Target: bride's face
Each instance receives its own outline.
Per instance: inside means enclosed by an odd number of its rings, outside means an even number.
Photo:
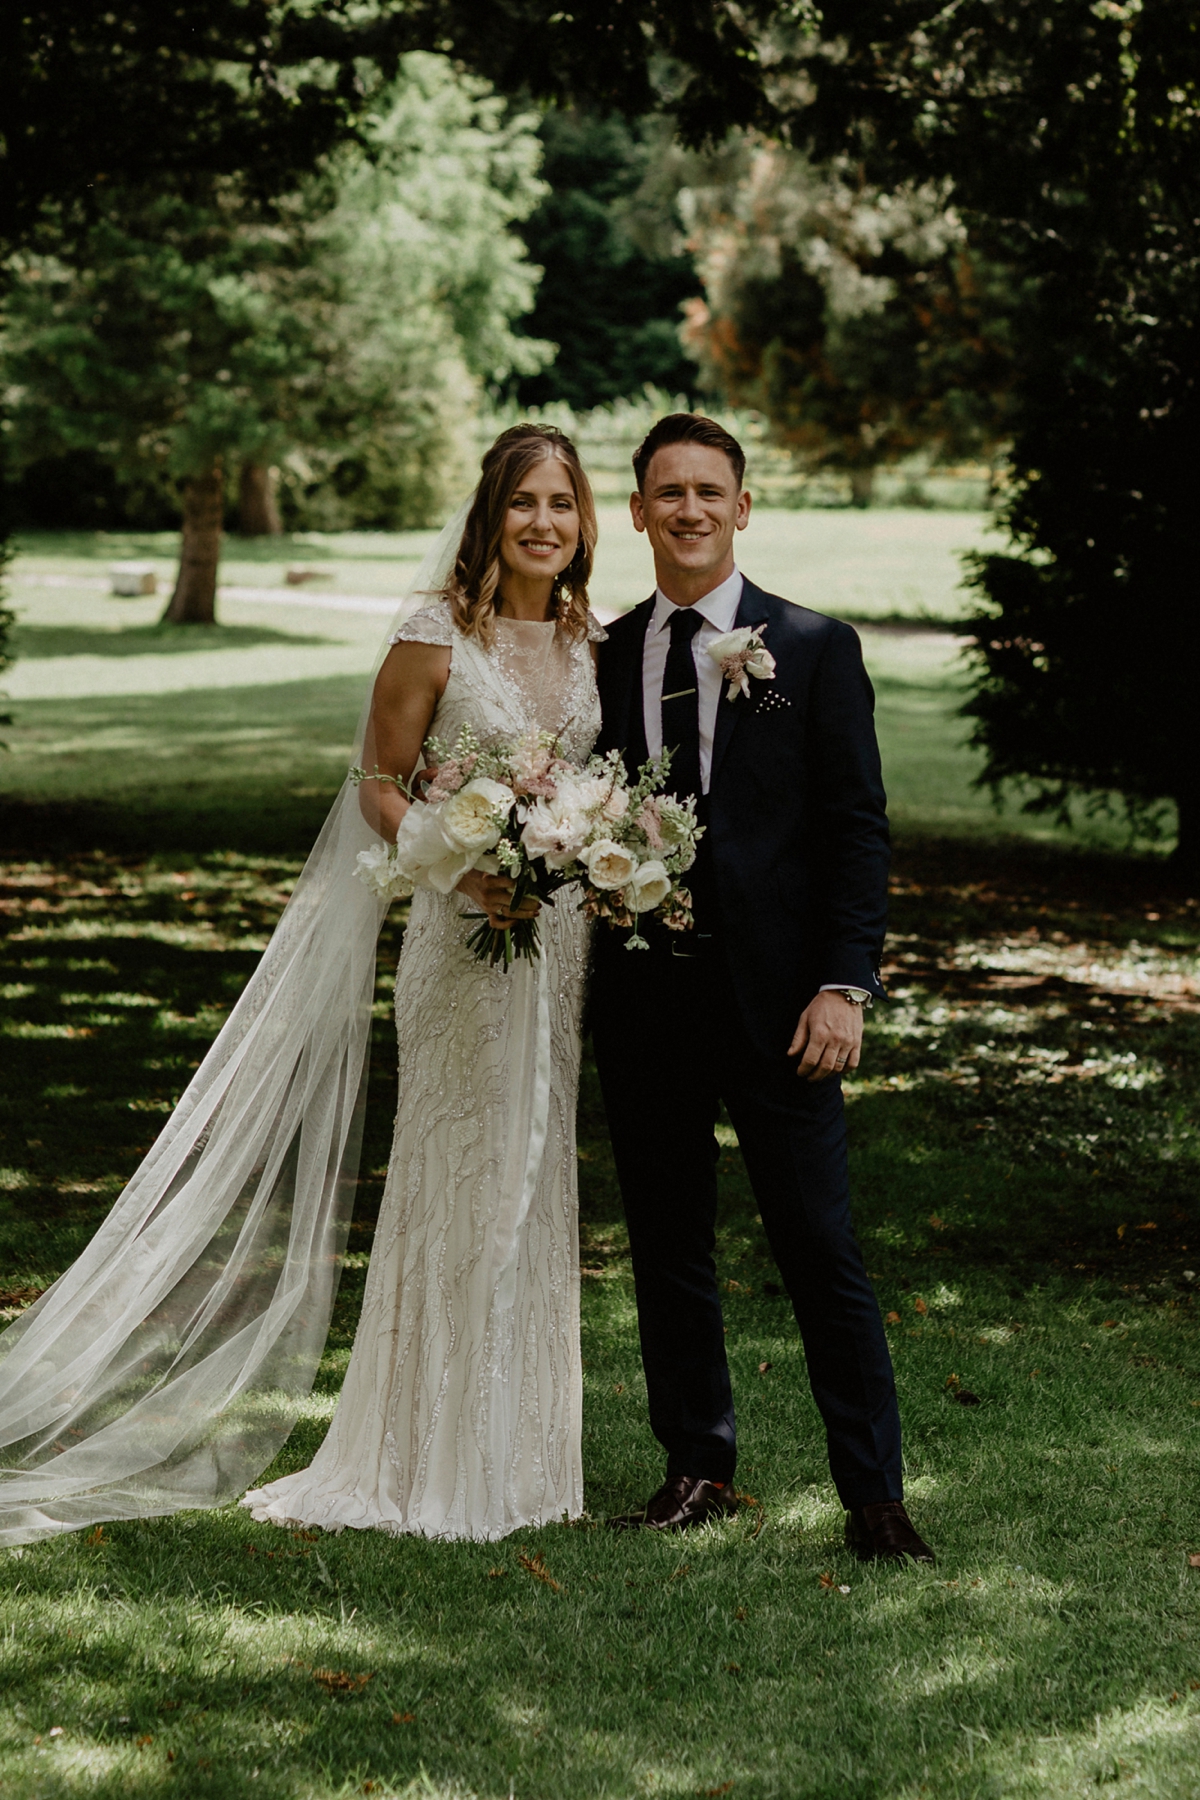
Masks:
[[[579,541],[580,527],[579,513],[568,469],[556,456],[541,461],[528,471],[509,501],[500,548],[501,563],[508,572],[523,579],[549,580],[561,573],[571,562]]]

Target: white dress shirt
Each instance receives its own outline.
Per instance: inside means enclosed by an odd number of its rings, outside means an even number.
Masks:
[[[663,752],[661,709],[662,690],[670,641],[670,622],[675,614],[683,610],[698,613],[704,621],[692,642],[692,653],[697,675],[700,761],[702,791],[707,794],[710,787],[714,733],[724,678],[719,664],[707,654],[706,646],[720,635],[733,629],[744,586],[743,576],[736,568],[731,576],[688,609],[677,606],[656,589],[654,612],[647,628],[643,658],[643,698],[645,731],[648,753],[653,759]]]
[[[692,642],[692,653],[697,675],[699,744],[702,791],[707,794],[710,790],[714,734],[724,679],[719,663],[707,654],[707,644],[734,627],[744,585],[743,575],[736,568],[731,576],[688,609],[678,607],[656,588],[654,611],[647,628],[643,654],[643,710],[648,755],[654,759],[663,751],[661,710],[662,690],[670,641],[670,621],[677,611],[694,610],[704,621]],[[864,1004],[871,1004],[867,991],[832,983],[824,984],[821,991],[838,991],[859,995]]]

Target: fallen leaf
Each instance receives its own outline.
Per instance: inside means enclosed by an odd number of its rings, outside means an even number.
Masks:
[[[144,1734],[135,1740],[136,1744],[139,1749],[143,1748],[153,1742],[153,1738],[152,1734]]]
[[[365,1687],[373,1677],[374,1671],[358,1675],[352,1675],[343,1670],[314,1669],[312,1672],[314,1680],[325,1688],[326,1692],[331,1694],[339,1692],[356,1692]]]
[[[1157,1229],[1157,1221],[1146,1221],[1138,1226],[1136,1230],[1143,1231],[1152,1231]]]
[[[107,1542],[102,1525],[97,1525],[85,1538],[85,1543],[93,1547],[97,1547]]]
[[[889,1311],[886,1315],[885,1323],[892,1324],[901,1322],[901,1316],[899,1312],[895,1311]]]
[[[415,1722],[415,1715],[411,1712],[400,1713],[394,1712],[392,1716],[392,1722],[395,1724],[405,1724]]]
[[[1029,1379],[1033,1379],[1040,1374],[1040,1369],[1036,1368],[1030,1371]]]
[[[176,1752],[173,1750],[168,1750],[166,1754],[166,1759],[168,1763],[173,1763],[176,1759]]]
[[[1178,1701],[1179,1697],[1178,1691],[1173,1691],[1169,1698],[1168,1704],[1172,1704]]]
[[[614,1386],[614,1393],[619,1395],[625,1391],[625,1383],[616,1383]]]
[[[837,1585],[831,1572],[827,1572],[822,1573],[819,1579],[819,1586],[824,1590],[833,1590]]]
[[[947,1389],[954,1390],[959,1388],[960,1384],[960,1379],[957,1373],[952,1372],[947,1378],[944,1385]]]
[[[929,1223],[932,1228],[939,1231],[945,1228],[944,1221],[935,1214],[929,1217]]]
[[[773,1366],[769,1361],[765,1361],[760,1363],[758,1371],[760,1374],[764,1374],[770,1370]]]
[[[1200,1554],[1193,1553],[1188,1555],[1188,1563],[1190,1567],[1196,1568],[1200,1568]]]
[[[520,1566],[555,1592],[561,1592],[561,1585],[549,1573],[545,1566],[543,1554],[540,1550],[531,1559],[522,1547],[518,1560]]]
[[[492,1579],[504,1577],[508,1573],[507,1569],[501,1566],[494,1566],[488,1570],[488,1577]]]
[[[293,1531],[290,1535],[295,1539],[310,1542],[320,1541],[318,1532],[307,1530],[300,1531]]]
[[[1103,1328],[1107,1330],[1118,1328],[1118,1322],[1114,1319],[1108,1319],[1103,1322]]]
[[[728,1673],[741,1674],[741,1666],[735,1663],[729,1663],[726,1667]]]
[[[672,1573],[668,1579],[672,1581],[686,1577],[690,1570],[690,1564],[681,1564]]]
[[[928,1313],[928,1308],[927,1304],[922,1298],[918,1297],[914,1303],[915,1310],[918,1314],[923,1316]]]
[[[1127,1230],[1127,1223],[1122,1223],[1117,1228],[1117,1235],[1119,1239],[1123,1239]]]
[[[740,1606],[736,1609],[734,1617],[738,1621],[745,1621],[748,1616],[745,1606]]]
[[[734,1788],[734,1783],[731,1779],[720,1786],[704,1791],[706,1800],[720,1800],[720,1797],[730,1792]]]

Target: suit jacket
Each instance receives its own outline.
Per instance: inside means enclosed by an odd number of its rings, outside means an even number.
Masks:
[[[751,695],[730,701],[723,685],[715,731],[708,813],[720,931],[743,1021],[757,1047],[768,1055],[785,1052],[803,1008],[824,983],[856,985],[883,999],[879,965],[885,929],[889,843],[885,798],[873,718],[874,695],[852,627],[765,592],[746,580],[735,627],[764,625],[764,641],[777,663],[773,681],[750,679]],[[599,650],[598,677],[603,717],[599,749],[621,748],[632,773],[645,754],[641,653],[655,602],[650,598],[614,623]],[[604,939],[615,934],[600,932],[597,980],[604,981]]]

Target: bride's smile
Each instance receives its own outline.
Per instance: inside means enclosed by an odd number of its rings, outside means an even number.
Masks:
[[[565,466],[556,458],[549,458],[529,470],[507,505],[499,553],[503,568],[500,609],[510,616],[545,619],[550,616],[554,580],[570,565],[578,547],[580,526],[578,506]]]

